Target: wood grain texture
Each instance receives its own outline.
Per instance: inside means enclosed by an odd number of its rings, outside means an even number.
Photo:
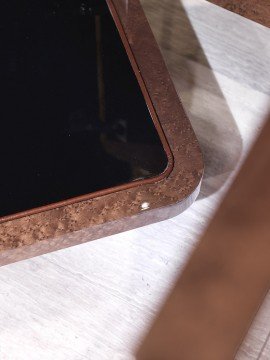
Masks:
[[[270,46],[270,34],[268,29],[205,1],[197,0],[143,0],[143,5],[176,87],[195,129],[203,150],[206,164],[206,172],[199,199],[184,213],[170,220],[63,250],[18,263],[2,267],[0,271],[0,359],[9,360],[131,360],[183,268],[189,256],[196,246],[199,237],[207,225],[261,128],[269,110],[270,98],[270,75],[269,70]],[[269,334],[270,300],[268,296],[237,356],[236,360],[257,360]],[[265,346],[261,360],[269,359],[269,347]]]
[[[228,10],[232,11],[240,15],[257,22],[265,26],[270,27],[270,4],[268,0],[207,0],[215,4],[223,7]]]

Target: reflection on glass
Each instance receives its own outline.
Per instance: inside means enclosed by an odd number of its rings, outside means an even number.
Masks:
[[[0,67],[1,81],[1,126],[0,139],[1,165],[0,216],[3,216],[138,180],[155,176],[163,172],[167,165],[167,158],[111,15],[105,0],[88,1],[66,0],[10,0],[1,2],[0,7],[1,27],[0,31],[1,47]]]

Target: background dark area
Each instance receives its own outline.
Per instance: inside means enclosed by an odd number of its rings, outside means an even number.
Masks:
[[[93,1],[50,1],[13,0],[0,2],[0,29],[1,51],[0,60],[1,94],[0,121],[1,126],[0,137],[1,169],[0,216],[10,214],[126,183],[141,178],[151,177],[164,171],[167,164],[167,158],[149,113],[143,97],[105,0]],[[102,72],[103,76],[105,119],[100,119],[98,89],[96,25],[96,15],[100,15]],[[140,148],[148,150],[144,155]]]

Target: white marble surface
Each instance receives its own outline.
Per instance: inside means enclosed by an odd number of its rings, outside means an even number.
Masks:
[[[0,360],[129,360],[146,332],[196,244],[200,235],[207,224],[260,129],[270,108],[270,30],[201,0],[143,0],[142,2],[177,89],[194,127],[205,155],[206,171],[201,194],[195,204],[183,214],[171,220],[7,266],[0,269]],[[265,360],[270,358],[270,295],[266,300],[237,356],[238,360],[252,359]]]

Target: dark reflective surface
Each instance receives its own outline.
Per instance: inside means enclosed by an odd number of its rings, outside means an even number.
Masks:
[[[37,207],[160,174],[164,171],[167,165],[167,158],[114,23],[104,0],[86,1],[64,0],[60,1],[14,0],[2,0],[0,6],[0,29],[1,51],[0,55],[1,95],[0,117],[1,125],[0,140],[1,162],[0,193],[0,216],[2,216]]]

